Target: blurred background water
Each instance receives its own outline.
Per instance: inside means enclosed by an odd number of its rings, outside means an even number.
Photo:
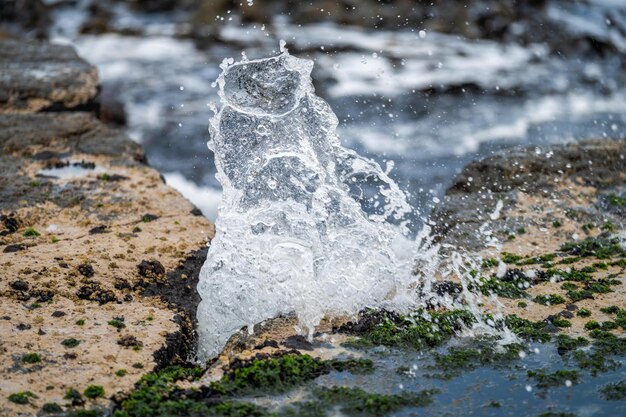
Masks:
[[[101,94],[102,118],[127,130],[131,137],[144,145],[150,163],[163,173],[168,182],[188,197],[210,218],[215,218],[220,194],[212,155],[207,146],[210,103],[218,101],[217,89],[211,86],[219,72],[218,64],[226,57],[254,59],[278,53],[279,39],[284,39],[291,54],[315,60],[314,83],[318,94],[328,101],[340,119],[339,135],[345,145],[380,162],[410,195],[420,214],[425,214],[437,203],[455,174],[466,162],[499,149],[522,145],[543,145],[590,138],[626,139],[626,2],[622,0],[484,0],[466,1],[372,0],[265,1],[193,0],[6,0],[0,5],[1,35],[40,38],[75,45],[80,55],[98,67],[103,86]]]

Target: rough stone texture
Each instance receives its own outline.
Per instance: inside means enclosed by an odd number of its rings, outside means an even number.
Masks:
[[[142,149],[119,131],[108,129],[88,113],[66,111],[23,114],[0,114],[0,416],[29,416],[39,414],[43,403],[54,402],[68,408],[72,402],[63,398],[69,387],[82,391],[91,384],[104,386],[107,398],[87,401],[85,407],[111,408],[111,397],[129,390],[142,375],[158,367],[187,360],[193,345],[194,311],[198,298],[194,288],[207,245],[214,233],[213,226],[206,218],[191,214],[195,207],[164,182],[160,174],[147,164]],[[69,83],[67,95],[62,94],[63,78],[51,78],[48,86],[37,85],[24,94],[13,88],[11,97],[26,97],[20,110],[40,110],[29,98],[37,96],[32,92],[59,92],[52,101],[72,107],[77,103],[89,102],[95,95],[97,78],[95,74],[85,82]],[[30,390],[38,396],[25,406],[8,402],[9,394]],[[22,356],[28,353],[39,353],[41,361],[33,364],[23,363]],[[45,48],[40,48],[42,55],[31,59],[44,65],[49,58]],[[0,69],[2,82],[20,86],[21,79],[10,81]],[[76,347],[67,347],[61,343],[72,338],[81,341]],[[74,56],[67,48],[60,48],[59,55]],[[29,44],[21,44],[26,54],[34,53]],[[124,377],[115,374],[120,368],[128,371]]]
[[[577,202],[574,187],[587,187],[597,191],[597,196],[622,190],[626,174],[626,142],[605,140],[573,143],[546,148],[533,148],[508,150],[468,164],[456,178],[446,194],[443,203],[432,214],[431,218],[437,222],[435,229],[437,233],[456,245],[472,251],[480,251],[484,246],[484,236],[478,230],[483,223],[489,221],[499,199],[504,201],[502,216],[490,226],[496,236],[506,237],[527,222],[515,220],[515,215],[505,215],[515,208],[517,203],[533,195],[541,201],[556,203],[561,211],[578,207],[586,214],[587,221],[580,220],[582,224],[611,217],[619,223],[621,218],[596,207],[597,201]]]
[[[72,47],[38,42],[25,42],[9,40],[0,40],[0,113],[15,113],[32,112],[46,110],[64,110],[78,108],[87,108],[94,106],[92,101],[98,90],[99,81],[96,68],[80,58]]]
[[[565,270],[572,267],[580,270],[602,260],[593,257],[583,258],[571,264],[559,264],[567,255],[558,251],[565,242],[579,241],[589,237],[624,234],[626,219],[620,209],[608,206],[605,201],[608,195],[624,196],[626,175],[626,141],[598,140],[561,145],[541,149],[531,148],[506,151],[469,164],[453,183],[439,209],[434,212],[432,217],[436,222],[435,230],[440,234],[441,242],[484,258],[502,258],[504,253],[533,257],[556,253],[554,268]],[[585,299],[574,303],[579,308],[586,308],[592,311],[591,318],[572,317],[567,333],[586,336],[585,323],[591,319],[602,322],[613,318],[601,312],[600,308],[614,305],[626,309],[626,285],[623,266],[609,266],[591,273],[594,279],[610,277],[613,273],[622,284],[611,286],[612,292],[603,294],[593,294],[593,299]],[[487,306],[504,314],[516,314],[527,319],[542,320],[562,312],[566,304],[546,306],[527,300],[528,308],[517,306],[520,300],[498,297],[497,303],[493,300],[486,300]],[[531,296],[557,294],[569,299],[557,279],[534,285],[527,291]],[[519,266],[510,264],[507,268],[539,272],[546,269],[538,265]],[[482,276],[494,276],[497,267],[483,269]],[[493,218],[498,199],[504,202],[499,214]],[[613,230],[601,229],[611,223]],[[498,242],[487,243],[494,237]],[[577,283],[578,288],[583,289],[584,285]],[[619,258],[603,261],[609,263]]]

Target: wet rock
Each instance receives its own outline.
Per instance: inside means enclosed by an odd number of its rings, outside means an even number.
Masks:
[[[308,341],[305,337],[300,335],[295,336],[291,336],[285,339],[282,343],[282,345],[290,349],[311,351],[315,349],[312,343]]]
[[[77,267],[79,273],[84,276],[88,278],[92,277],[95,273],[94,269],[92,265],[85,263],[87,264],[82,264]]]
[[[267,347],[270,347],[278,349],[279,347],[279,345],[277,341],[275,340],[265,340],[263,343],[259,344],[254,347],[255,350],[259,350],[263,349]]]
[[[101,226],[97,226],[89,230],[89,234],[98,234],[105,233],[107,230],[107,226],[105,225],[99,225]]]
[[[0,71],[3,75],[0,79],[0,113],[15,113],[52,110],[83,109],[96,110],[93,100],[97,93],[99,81],[96,69],[79,57],[72,47],[38,42],[24,42],[9,40],[0,40]]]
[[[127,279],[119,277],[115,279],[114,286],[115,289],[122,290],[128,289],[128,290],[132,288],[130,283]]]
[[[450,281],[438,281],[433,284],[433,289],[437,295],[441,296],[446,295],[459,295],[462,291],[462,286],[458,283]]]
[[[96,282],[92,282],[88,284],[81,286],[76,293],[77,297],[81,299],[88,300],[96,301],[101,304],[106,304],[112,302],[116,302],[117,298],[114,292],[110,290],[104,289]]]
[[[572,312],[567,310],[562,310],[564,311],[559,312],[559,316],[560,316],[567,319],[571,319],[575,317],[575,316]]]
[[[30,287],[28,283],[29,282],[27,282],[23,280],[14,280],[10,285],[11,288],[17,291],[24,291],[24,292],[28,291]]]
[[[16,330],[23,331],[31,329],[32,326],[28,324],[20,323],[16,326]]]
[[[66,314],[65,312],[58,310],[57,310],[53,312],[51,316],[57,318],[59,318],[65,316]]]
[[[5,236],[16,232],[19,228],[19,221],[12,215],[5,215],[0,215],[0,220],[3,226],[3,230],[0,230],[0,236]]]
[[[165,273],[165,269],[161,263],[157,260],[145,260],[138,264],[137,268],[140,275],[147,278],[155,278],[160,276]]]
[[[126,335],[122,336],[118,339],[117,344],[126,347],[142,347],[143,343],[136,338],[135,336],[131,335]]]
[[[54,297],[54,293],[52,290],[46,289],[35,289],[30,291],[30,296],[36,298],[38,302],[47,302],[51,301]]]
[[[101,93],[98,98],[98,100],[100,107],[99,119],[108,125],[117,126],[126,126],[127,120],[124,104],[119,100],[120,92],[117,88],[113,88],[110,86],[104,85]]]
[[[160,217],[158,216],[153,214],[147,213],[142,216],[141,221],[146,223],[151,222],[158,219]]]

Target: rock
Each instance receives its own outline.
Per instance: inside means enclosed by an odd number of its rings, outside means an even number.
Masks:
[[[60,400],[71,387],[79,392],[95,382],[112,395],[130,390],[140,377],[153,369],[187,360],[193,347],[193,329],[198,298],[193,280],[197,275],[206,253],[207,242],[213,235],[213,225],[204,217],[191,214],[194,206],[162,181],[159,173],[147,165],[142,148],[119,131],[107,127],[91,114],[72,110],[71,97],[91,100],[94,92],[87,94],[78,70],[80,61],[71,49],[17,42],[10,48],[41,54],[30,59],[43,67],[58,68],[50,51],[57,51],[59,56],[73,56],[66,68],[76,78],[72,82],[52,76],[33,89],[13,78],[13,98],[22,97],[19,108],[6,113],[6,100],[0,118],[0,246],[22,245],[28,249],[15,252],[0,251],[0,269],[7,278],[0,281],[0,317],[10,316],[12,321],[0,320],[3,354],[0,359],[0,398],[0,415],[34,415],[39,408],[19,409],[7,400],[8,393],[27,390],[37,393],[36,406]],[[43,356],[41,377],[13,371],[12,358],[34,351]],[[47,106],[35,106],[26,98],[35,96],[34,91],[55,91],[64,103],[62,112],[23,113],[42,110]],[[125,317],[124,329],[144,345],[141,349],[121,355],[116,317]],[[132,286],[138,276],[138,266],[145,259],[145,274],[158,274],[164,282],[149,282],[144,286]],[[61,343],[66,338],[80,339],[80,350],[68,353]],[[117,369],[125,369],[129,372],[123,378],[115,375]],[[140,216],[145,213],[151,214],[150,221],[144,222]],[[0,68],[0,82],[9,82]],[[36,302],[30,307],[23,304],[29,299]],[[41,335],[31,329],[42,329],[47,334]],[[0,54],[8,53],[2,43]],[[97,84],[95,71],[91,81]],[[132,232],[141,225],[141,233]],[[0,95],[7,91],[2,85]],[[5,58],[0,65],[8,65]]]
[[[510,209],[517,206],[521,195],[533,195],[540,199],[564,197],[570,193],[563,184],[573,183],[583,187],[592,187],[599,190],[610,189],[620,184],[626,170],[626,142],[606,140],[604,141],[589,141],[558,145],[538,152],[536,148],[520,148],[506,150],[467,165],[455,179],[447,192],[443,203],[432,212],[431,217],[436,223],[435,230],[439,235],[447,237],[447,241],[474,251],[480,251],[484,246],[485,236],[478,232],[479,227],[490,218],[495,211],[498,199],[503,202],[503,208],[499,214],[499,218],[492,222],[493,234],[505,238],[524,226],[524,221],[519,221],[507,214]],[[598,222],[605,216],[594,208],[592,203]],[[562,210],[570,209],[567,201],[561,200]]]
[[[95,110],[93,101],[98,91],[99,80],[96,68],[82,60],[71,47],[38,42],[24,42],[9,40],[0,40],[0,113],[19,113],[52,110],[84,109]]]
[[[626,222],[619,210],[609,209],[604,203],[616,206],[623,205],[624,185],[626,178],[626,142],[615,140],[592,140],[540,148],[534,147],[505,150],[468,164],[454,180],[443,201],[430,217],[436,222],[434,229],[441,244],[448,245],[446,251],[464,250],[485,260],[495,258],[496,264],[507,257],[508,270],[499,280],[505,283],[526,283],[525,289],[530,299],[520,303],[518,299],[499,297],[501,309],[485,299],[486,310],[515,315],[534,321],[545,321],[547,331],[559,331],[576,337],[585,334],[585,316],[574,313],[583,308],[599,315],[603,307],[623,304],[626,288],[622,279],[622,252],[616,253],[611,238],[625,233]],[[584,280],[575,284],[565,279],[568,272],[584,275]],[[556,303],[534,302],[536,296],[555,297]],[[495,278],[494,268],[484,266],[480,275]],[[569,286],[563,286],[563,279]]]
[[[153,278],[159,277],[165,273],[165,269],[161,263],[157,260],[152,260],[147,261],[145,260],[140,263],[137,267],[139,274],[144,277]]]
[[[13,281],[10,285],[11,288],[18,291],[28,291],[30,286],[29,285],[26,281],[20,280],[15,280],[17,281]]]
[[[44,0],[5,0],[0,3],[0,30],[6,30],[15,35],[19,35],[23,32],[27,32],[33,35],[37,38],[45,38],[47,34],[47,30],[51,22],[50,9],[49,3]]]
[[[26,250],[26,246],[21,244],[11,244],[13,245],[8,245],[3,249],[3,253],[12,253],[24,250]]]
[[[93,265],[85,263],[87,264],[82,264],[78,266],[78,272],[83,276],[88,278],[93,276],[95,272],[94,271]]]

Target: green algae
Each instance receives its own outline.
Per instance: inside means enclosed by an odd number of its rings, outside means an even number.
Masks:
[[[625,253],[620,244],[620,239],[616,237],[609,237],[602,235],[595,237],[589,237],[582,241],[572,242],[566,243],[560,247],[560,251],[576,256],[583,257],[594,257],[601,260],[608,259],[617,256],[623,257]]]
[[[83,393],[85,397],[92,399],[103,397],[105,396],[105,392],[103,387],[98,385],[90,385],[85,389]]]
[[[577,316],[582,317],[584,318],[589,317],[593,314],[592,313],[589,309],[585,308],[582,308],[577,311]]]
[[[373,312],[367,313],[375,316],[378,320],[371,320],[371,324],[368,325],[360,332],[360,347],[383,346],[403,348],[421,349],[438,346],[464,327],[472,324],[476,320],[470,312],[463,310],[456,310],[441,312],[419,310],[408,316],[401,316],[384,312]],[[359,343],[353,343],[352,347],[358,347]],[[364,320],[368,320],[367,315]]]
[[[600,325],[597,321],[593,320],[589,320],[584,326],[585,329],[588,330],[600,329],[601,326]]]
[[[527,373],[528,377],[534,379],[537,383],[537,387],[543,389],[560,386],[565,386],[568,380],[572,384],[577,384],[581,378],[577,370],[558,370],[549,374],[543,370],[529,370]]]
[[[298,385],[334,370],[341,371],[349,371],[358,373],[369,372],[373,370],[373,364],[370,360],[360,359],[322,361],[307,355],[287,354],[276,358],[259,359],[247,362],[228,373],[220,380],[211,384],[210,388],[217,393],[223,395],[242,394],[271,389],[274,393],[284,392]]]
[[[623,380],[613,384],[609,384],[600,389],[600,393],[604,399],[613,401],[616,400],[626,400],[626,380]]]
[[[30,391],[23,391],[21,392],[13,393],[8,396],[8,400],[13,403],[22,405],[29,404],[31,399],[35,399],[39,397],[38,396]]]
[[[580,261],[581,258],[579,257],[568,257],[563,259],[558,262],[560,264],[564,264],[566,265],[575,263],[579,261]]]
[[[42,407],[42,412],[47,413],[58,413],[63,411],[62,407],[60,406],[56,403],[45,403]]]
[[[566,301],[565,300],[561,295],[555,294],[551,294],[547,295],[539,295],[533,298],[533,302],[544,305],[553,305],[562,304]]]
[[[67,338],[69,339],[65,339],[60,343],[64,346],[68,348],[72,348],[76,347],[80,344],[80,340],[73,338]]]
[[[184,416],[271,416],[265,409],[249,403],[234,401],[232,397],[249,394],[270,393],[282,393],[332,371],[358,373],[367,373],[373,370],[373,362],[366,359],[329,360],[325,361],[303,354],[287,353],[280,356],[258,358],[250,360],[234,362],[227,373],[220,379],[199,390],[184,390],[176,386],[176,380],[198,380],[204,371],[199,367],[190,368],[178,366],[172,367],[146,375],[137,383],[135,389],[120,405],[120,409],[115,412],[114,417],[138,417],[179,415]]]
[[[596,328],[589,332],[589,336],[593,338],[593,345],[591,351],[577,350],[573,352],[573,357],[580,368],[590,370],[594,376],[601,372],[618,369],[621,365],[618,361],[614,360],[613,357],[626,355],[626,338],[621,338],[607,331]]]
[[[507,264],[513,264],[518,262],[522,260],[524,256],[521,256],[505,252],[503,252],[502,255],[502,262],[503,262]]]
[[[535,322],[521,318],[516,315],[507,315],[504,321],[506,326],[515,334],[523,339],[530,341],[536,341],[544,343],[551,340],[551,335],[545,329],[546,323],[539,321]]]
[[[319,417],[326,416],[329,409],[336,409],[346,416],[379,416],[394,412],[406,407],[423,407],[432,403],[432,396],[440,392],[436,390],[424,390],[416,393],[404,391],[398,394],[386,394],[370,393],[359,388],[339,387],[334,386],[329,388],[316,388],[313,394],[315,400],[298,404],[285,410],[281,414],[285,416]]]
[[[614,193],[611,193],[606,196],[606,200],[605,200],[608,204],[609,206],[618,207],[626,207],[626,198],[624,198]]]
[[[568,320],[559,316],[555,316],[550,319],[551,323],[557,327],[562,328],[566,328],[571,327],[571,322]]]
[[[123,319],[115,318],[107,322],[107,324],[120,330],[126,327],[126,325]]]
[[[568,335],[564,334],[558,334],[555,339],[557,350],[561,355],[567,352],[572,351],[579,348],[588,346],[591,343],[586,338],[582,337],[574,338]]]
[[[499,262],[496,258],[488,258],[484,260],[483,261],[481,265],[482,268],[489,268],[498,266]]]
[[[73,388],[69,388],[64,396],[64,399],[70,400],[74,403],[78,403],[83,401],[83,399],[81,393],[77,390]]]
[[[25,237],[35,237],[40,236],[40,233],[35,229],[31,227],[28,228],[21,234]]]
[[[41,358],[39,354],[35,353],[28,353],[23,355],[21,359],[23,363],[28,364],[33,364],[41,362]]]
[[[516,299],[528,296],[528,294],[518,286],[516,281],[510,282],[504,282],[495,277],[485,278],[487,277],[481,277],[478,282],[478,288],[483,295],[488,295],[495,294],[501,297]],[[476,287],[471,284],[470,289],[472,290]]]
[[[442,372],[430,376],[441,379],[450,379],[459,375],[462,370],[475,369],[480,366],[504,364],[514,360],[520,359],[520,354],[525,349],[519,344],[512,344],[500,346],[490,341],[482,341],[475,347],[450,347],[445,355],[437,352],[433,353],[434,364],[428,368]]]

